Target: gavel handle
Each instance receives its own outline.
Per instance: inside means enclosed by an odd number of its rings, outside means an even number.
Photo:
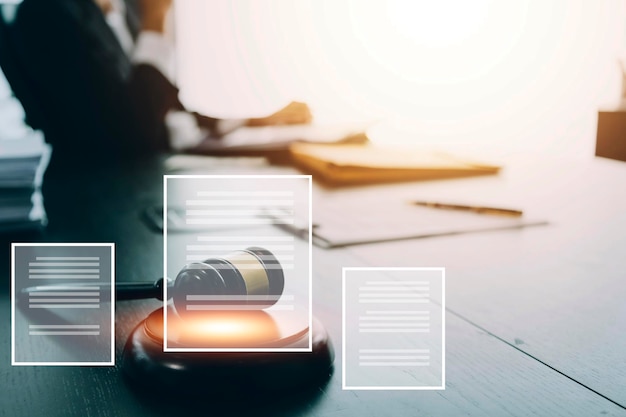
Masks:
[[[163,301],[163,288],[164,278],[161,278],[153,283],[145,282],[119,282],[115,284],[116,300],[121,301],[127,300],[146,299],[154,298]],[[173,286],[170,280],[166,280],[168,284],[168,290]],[[169,292],[170,297],[171,299],[171,292]]]
[[[118,301],[142,299],[149,299],[154,298],[163,301],[163,283],[167,281],[168,289],[172,288],[172,280],[161,278],[153,282],[119,282],[115,284],[116,300]],[[54,289],[55,285],[50,285],[24,288],[21,292],[23,296],[26,296],[32,292],[39,291],[44,287],[49,290]],[[91,283],[84,283],[71,284],[74,286],[91,286],[95,284]],[[106,283],[97,283],[102,288],[110,288],[110,284]],[[171,293],[169,290],[168,295],[171,297]]]

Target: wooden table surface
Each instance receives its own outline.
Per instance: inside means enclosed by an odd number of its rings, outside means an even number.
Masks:
[[[19,241],[50,242],[116,242],[117,281],[151,281],[162,275],[162,237],[145,226],[139,218],[142,208],[162,201],[162,160],[149,160],[134,166],[46,182],[45,197],[51,224],[41,235],[2,236],[0,309],[0,416],[164,416],[168,415],[369,416],[485,416],[626,415],[626,221],[626,164],[602,159],[580,162],[524,158],[511,162],[500,176],[336,190],[315,187],[314,199],[374,193],[437,199],[502,203],[525,209],[526,215],[549,220],[549,226],[515,230],[423,239],[330,250],[314,248],[313,309],[330,333],[336,349],[335,372],[327,384],[314,392],[284,395],[251,404],[241,401],[226,403],[209,395],[193,398],[145,393],[126,383],[119,366],[120,352],[131,329],[148,313],[159,306],[159,301],[118,302],[116,308],[116,367],[11,367],[10,362],[10,243]],[[341,389],[341,268],[347,266],[446,266],[446,391],[350,391]],[[292,172],[283,169],[255,167],[255,172]]]

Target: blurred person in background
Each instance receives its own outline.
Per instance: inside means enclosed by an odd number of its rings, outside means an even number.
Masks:
[[[76,165],[103,158],[114,159],[133,157],[160,151],[192,149],[208,137],[219,137],[243,125],[260,126],[265,125],[310,123],[311,114],[307,104],[295,102],[267,117],[251,119],[218,119],[187,111],[179,100],[174,77],[174,47],[164,32],[172,0],[25,0],[20,5],[12,26],[14,37],[19,46],[18,57],[26,71],[24,75],[45,112],[46,123],[43,128],[47,141],[53,145],[52,165],[57,169],[75,169]]]

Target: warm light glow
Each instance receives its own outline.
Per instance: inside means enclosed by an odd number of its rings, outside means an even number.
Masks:
[[[195,323],[193,331],[203,334],[217,334],[221,336],[225,335],[240,334],[245,333],[250,330],[248,327],[247,323],[239,320],[236,321],[232,320],[225,321],[224,319],[219,321],[212,321]]]
[[[407,37],[418,44],[430,47],[440,47],[459,43],[463,41],[480,28],[486,18],[487,4],[486,0],[440,0],[436,1],[428,0],[389,0],[387,4],[387,15],[390,22],[397,30],[396,34]]]
[[[263,311],[252,310],[232,311],[216,311],[199,311],[181,318],[176,317],[168,322],[168,333],[173,342],[189,347],[199,346],[204,347],[259,347],[270,346],[282,337],[272,316]]]
[[[191,107],[216,116],[245,116],[266,114],[292,98],[309,101],[319,122],[340,119],[384,119],[386,129],[380,129],[374,139],[385,142],[467,143],[485,147],[502,146],[562,154],[593,155],[597,108],[618,103],[621,82],[617,61],[624,47],[625,6],[622,0],[589,1],[585,0],[472,0],[393,0],[381,1],[345,0],[185,0],[176,3],[177,38],[180,62],[179,74],[183,101]]]

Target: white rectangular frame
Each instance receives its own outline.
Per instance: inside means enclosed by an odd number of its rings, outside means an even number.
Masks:
[[[445,267],[343,267],[342,270],[342,390],[417,390],[445,390],[445,328],[446,330],[445,315],[446,310],[445,303]],[[440,386],[348,386],[346,383],[346,339],[345,335],[346,323],[346,293],[345,289],[346,285],[346,271],[381,271],[385,272],[396,271],[439,271],[442,275],[442,300],[441,304],[442,312],[442,383]]]
[[[214,175],[207,174],[205,175],[164,175],[163,210],[163,235],[164,241],[163,252],[163,276],[167,278],[167,180],[171,178],[174,179],[214,179],[219,178],[226,179],[230,178],[245,179],[304,179],[308,180],[308,189],[309,209],[307,227],[308,225],[308,249],[309,265],[308,288],[309,301],[308,322],[308,346],[303,348],[173,348],[167,346],[167,337],[164,337],[163,344],[163,351],[166,352],[312,352],[312,231],[312,175],[255,175],[245,174],[239,175],[235,174],[229,175],[218,174]],[[164,335],[167,335],[167,285],[164,285],[163,310]]]
[[[11,362],[12,366],[115,366],[115,304],[116,300],[115,295],[115,243],[12,243],[11,246]],[[16,313],[15,308],[16,304],[15,299],[15,247],[45,247],[109,247],[111,256],[111,281],[110,292],[111,312],[110,316],[111,324],[111,334],[110,349],[111,361],[105,362],[19,362],[15,360],[15,319]]]

